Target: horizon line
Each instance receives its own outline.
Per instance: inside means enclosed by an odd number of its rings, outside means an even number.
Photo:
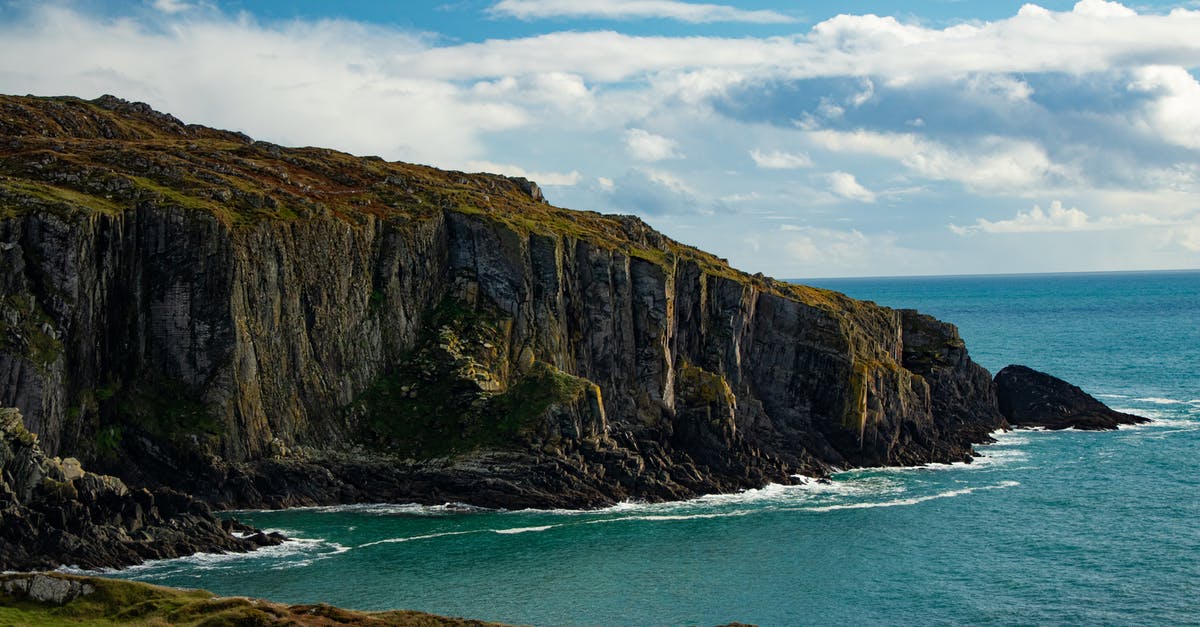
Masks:
[[[1200,272],[1200,268],[1177,268],[1171,269],[1111,270],[1065,271],[990,273],[932,274],[886,275],[868,275],[785,278],[781,280],[791,283],[807,281],[836,280],[906,279],[965,278],[988,278],[1021,277],[1077,275],[1145,274],[1186,273]]]

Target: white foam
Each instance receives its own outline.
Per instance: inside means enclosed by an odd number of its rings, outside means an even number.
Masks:
[[[1134,401],[1164,405],[1179,404],[1185,404],[1185,401],[1181,401],[1173,399],[1157,397],[1146,397],[1142,398],[1135,398]]]
[[[469,531],[457,531],[436,533],[405,537],[391,538],[360,544],[355,548],[363,548],[385,544],[401,543],[420,540],[451,536],[464,535],[483,532],[480,530],[471,530]]]
[[[563,525],[545,525],[541,526],[522,527],[506,529],[496,529],[492,530],[494,533],[506,535],[545,531]]]
[[[1097,397],[1106,398],[1131,398],[1127,395],[1115,394],[1109,394],[1099,393],[1094,395]]]
[[[351,549],[337,543],[319,539],[296,538],[292,537],[278,545],[263,547],[244,553],[231,552],[227,553],[196,553],[189,556],[175,558],[152,560],[123,568],[83,569],[71,566],[60,567],[58,571],[72,574],[93,575],[101,575],[118,573],[131,574],[160,569],[166,566],[192,570],[211,570],[223,567],[233,562],[262,559],[283,560],[297,556],[311,554],[315,551],[320,551],[327,547],[331,550],[316,554],[317,559],[342,553]]]
[[[689,520],[712,519],[743,516],[768,510],[735,510],[726,512],[697,513],[687,514],[649,514],[609,518],[587,521],[582,524],[600,524],[629,521],[643,521],[660,522]]]
[[[306,511],[324,514],[333,513],[349,513],[386,516],[397,515],[420,516],[439,516],[473,512],[496,511],[491,509],[454,502],[450,502],[439,505],[426,505],[414,503],[374,503],[350,504],[327,506],[314,506],[291,508],[287,511]],[[248,512],[269,512],[278,510],[244,510]]]
[[[940,492],[935,494],[894,500],[890,501],[850,503],[800,508],[796,509],[802,511],[825,512],[850,509],[863,509],[904,506],[913,505],[933,500],[966,495],[978,491],[1008,488],[1020,485],[1018,481],[1004,481],[994,485],[964,488]]]

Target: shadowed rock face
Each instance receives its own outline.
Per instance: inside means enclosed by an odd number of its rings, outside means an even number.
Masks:
[[[451,172],[312,148],[292,149],[251,141],[243,135],[194,126],[125,101],[0,97],[0,332],[0,401],[19,407],[50,454],[69,454],[137,485],[176,487],[218,506],[282,506],[375,500],[458,501],[497,506],[597,506],[628,498],[671,499],[793,481],[793,474],[823,474],[836,467],[962,461],[1003,422],[988,373],[971,361],[955,327],[913,312],[900,312],[825,291],[742,274],[713,256],[672,241],[635,218],[569,211],[544,203],[530,183],[497,176]]]
[[[46,457],[39,448],[36,436],[23,428],[20,414],[13,408],[0,408],[0,571],[46,569],[66,564],[86,568],[121,567],[152,559],[171,558],[199,552],[245,551],[282,541],[282,537],[257,534],[244,538],[232,536],[230,530],[256,531],[232,522],[216,520],[205,504],[171,489],[131,490],[118,478],[85,472],[76,460]],[[59,581],[61,590],[33,587],[26,591],[35,598],[43,592],[61,595],[71,592]]]
[[[1115,411],[1074,385],[1045,373],[1021,365],[1010,365],[1001,370],[995,377],[996,389],[1000,411],[1013,426],[1026,427],[1042,427],[1053,430],[1071,428],[1086,430],[1112,430],[1123,424],[1136,424],[1150,422],[1147,418]]]

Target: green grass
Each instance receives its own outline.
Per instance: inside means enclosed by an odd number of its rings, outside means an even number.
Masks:
[[[325,605],[288,605],[240,597],[218,597],[204,590],[181,590],[136,582],[53,573],[47,576],[84,582],[96,590],[61,606],[16,599],[0,592],[0,626],[16,625],[32,627],[75,625],[87,627],[183,625],[187,626],[248,625],[364,625],[428,627],[439,626],[484,626],[493,624],[408,611],[364,612],[345,610]],[[0,581],[30,576],[22,574],[0,576]]]
[[[523,373],[508,373],[507,348],[499,319],[491,312],[473,309],[449,298],[438,306],[427,325],[418,347],[396,368],[382,376],[357,401],[365,415],[367,431],[363,438],[384,451],[401,457],[430,458],[488,448],[513,447],[540,425],[546,411],[555,403],[571,403],[587,390],[591,383],[562,372],[545,363],[535,362]]]
[[[54,362],[61,356],[64,349],[61,341],[43,330],[43,325],[52,324],[52,319],[42,310],[30,295],[14,295],[0,300],[0,310],[14,314],[15,322],[0,316],[0,350],[21,355],[31,364],[41,372],[46,373]]]

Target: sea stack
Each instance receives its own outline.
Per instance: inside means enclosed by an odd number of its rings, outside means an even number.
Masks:
[[[1146,418],[1113,410],[1078,387],[1051,375],[1020,365],[1010,365],[1001,370],[995,378],[999,409],[1011,425],[1019,427],[1038,427],[1054,430],[1073,428],[1083,430],[1112,430],[1123,424],[1138,424],[1150,421]]]

